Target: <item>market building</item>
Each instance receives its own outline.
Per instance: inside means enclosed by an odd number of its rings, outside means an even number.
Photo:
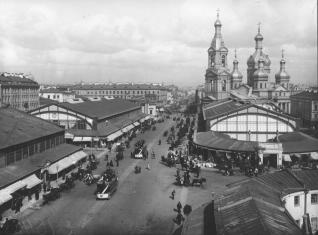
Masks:
[[[296,116],[301,118],[304,126],[313,126],[317,128],[318,128],[318,91],[317,89],[309,90],[301,92],[290,97],[291,101],[291,115]]]
[[[92,146],[96,144],[103,145],[114,141],[124,135],[129,135],[134,129],[139,127],[151,117],[142,113],[141,107],[127,100],[119,99],[112,99],[108,100],[103,98],[89,98],[86,102],[81,99],[75,99],[62,103],[45,105],[37,109],[30,111],[30,114],[43,119],[54,123],[66,130],[65,138],[72,143],[78,143]]]
[[[111,98],[111,97],[115,98],[128,99],[143,98],[149,100],[158,104],[163,104],[167,103],[169,89],[164,86],[160,85],[148,84],[134,84],[109,84],[87,85],[75,85],[68,88],[73,91],[78,95],[89,97],[102,97]]]
[[[0,215],[6,216],[13,212],[10,208],[17,210],[25,208],[31,203],[41,198],[43,191],[43,185],[47,185],[53,179],[55,180],[73,169],[79,161],[84,161],[87,155],[77,146],[66,144],[65,142],[63,129],[51,123],[16,109],[8,108],[0,108]]]
[[[221,235],[244,234],[277,235],[289,234],[294,235],[315,234],[318,230],[318,180],[318,170],[285,170],[274,173],[267,174],[251,179],[245,180],[229,185],[228,189],[220,195],[212,195],[212,202],[206,204],[193,211],[187,218],[183,226],[182,235],[216,234]]]
[[[39,107],[39,84],[33,80],[28,76],[23,74],[11,73],[7,73],[5,72],[0,74],[0,106],[9,106],[18,109],[22,111],[27,111]]]

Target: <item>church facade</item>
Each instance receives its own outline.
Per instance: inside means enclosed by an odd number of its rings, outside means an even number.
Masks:
[[[208,67],[205,76],[205,95],[213,100],[220,100],[232,97],[233,98],[245,100],[259,100],[270,101],[276,105],[283,113],[290,113],[290,78],[285,68],[286,62],[282,51],[282,58],[280,62],[280,70],[275,75],[275,82],[270,82],[269,78],[271,70],[271,62],[268,55],[263,52],[263,47],[262,43],[264,39],[260,31],[260,25],[259,25],[257,34],[255,37],[255,52],[247,59],[247,84],[243,84],[243,76],[238,67],[239,62],[236,57],[236,50],[235,53],[235,58],[233,62],[233,68],[230,72],[227,61],[228,51],[221,33],[222,24],[219,18],[219,12],[214,25],[215,29],[215,33],[208,51]]]

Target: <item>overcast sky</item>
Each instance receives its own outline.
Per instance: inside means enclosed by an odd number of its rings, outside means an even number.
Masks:
[[[188,85],[192,86],[204,83],[204,76],[207,65],[207,50],[214,34],[214,22],[216,18],[216,9],[220,8],[220,19],[223,25],[222,32],[225,43],[229,50],[228,63],[232,71],[234,47],[238,52],[239,67],[246,82],[246,63],[248,56],[254,52],[255,43],[254,38],[257,32],[257,23],[261,21],[261,32],[264,37],[263,45],[272,62],[270,80],[274,82],[274,75],[279,69],[279,63],[282,47],[287,61],[286,67],[293,83],[314,83],[317,79],[317,0],[164,0],[0,0],[0,71],[32,73],[37,81],[41,83],[106,82],[164,82],[165,84]]]

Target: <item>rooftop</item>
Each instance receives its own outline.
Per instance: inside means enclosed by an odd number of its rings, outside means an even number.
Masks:
[[[94,85],[90,85],[86,84],[88,85],[76,85],[69,88],[72,90],[169,90],[165,86],[149,84],[104,84]]]
[[[27,113],[11,108],[0,108],[0,149],[3,149],[12,146],[30,141],[35,139],[64,131],[64,130],[54,124],[39,118],[33,116]]]
[[[140,109],[141,110],[140,106],[133,103],[127,100],[119,99],[115,99],[107,100],[102,98],[102,99],[94,101],[87,100],[82,102],[83,101],[76,103],[71,103],[65,102],[57,104],[53,104],[71,110],[75,112],[92,118],[96,118],[100,120],[121,114],[123,113]],[[40,109],[44,107],[41,107],[37,109]]]
[[[22,74],[15,74],[5,73],[1,73],[0,76],[0,82],[1,86],[25,86],[39,88],[39,84],[33,80]]]
[[[194,138],[194,143],[200,146],[204,146],[212,149],[221,150],[236,151],[240,151],[255,152],[258,146],[258,142],[250,141],[244,141],[233,139],[231,139],[228,135],[217,132],[211,131],[207,131],[209,132],[198,132],[195,139]]]
[[[40,169],[42,167],[49,161],[53,163],[59,160],[80,150],[82,148],[77,146],[66,144],[62,144],[43,152],[34,155],[26,159],[17,162],[4,168],[0,168],[0,188],[4,187],[9,184],[13,183],[21,178],[29,175]]]
[[[278,142],[282,143],[283,151],[285,153],[301,153],[318,152],[318,139],[317,139],[306,134],[301,132],[293,132],[284,134],[278,136]]]
[[[48,89],[43,89],[38,92],[43,93],[53,93],[68,94],[76,94],[72,91],[60,90],[61,89],[53,88],[46,88]]]
[[[289,96],[292,98],[298,98],[309,99],[318,100],[318,92],[317,90],[313,90],[309,91],[310,90],[306,91],[303,91],[294,95]]]

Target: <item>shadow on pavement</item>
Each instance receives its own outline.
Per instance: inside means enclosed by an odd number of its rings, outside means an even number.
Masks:
[[[174,231],[172,235],[181,235],[183,226],[178,227],[175,231]]]

